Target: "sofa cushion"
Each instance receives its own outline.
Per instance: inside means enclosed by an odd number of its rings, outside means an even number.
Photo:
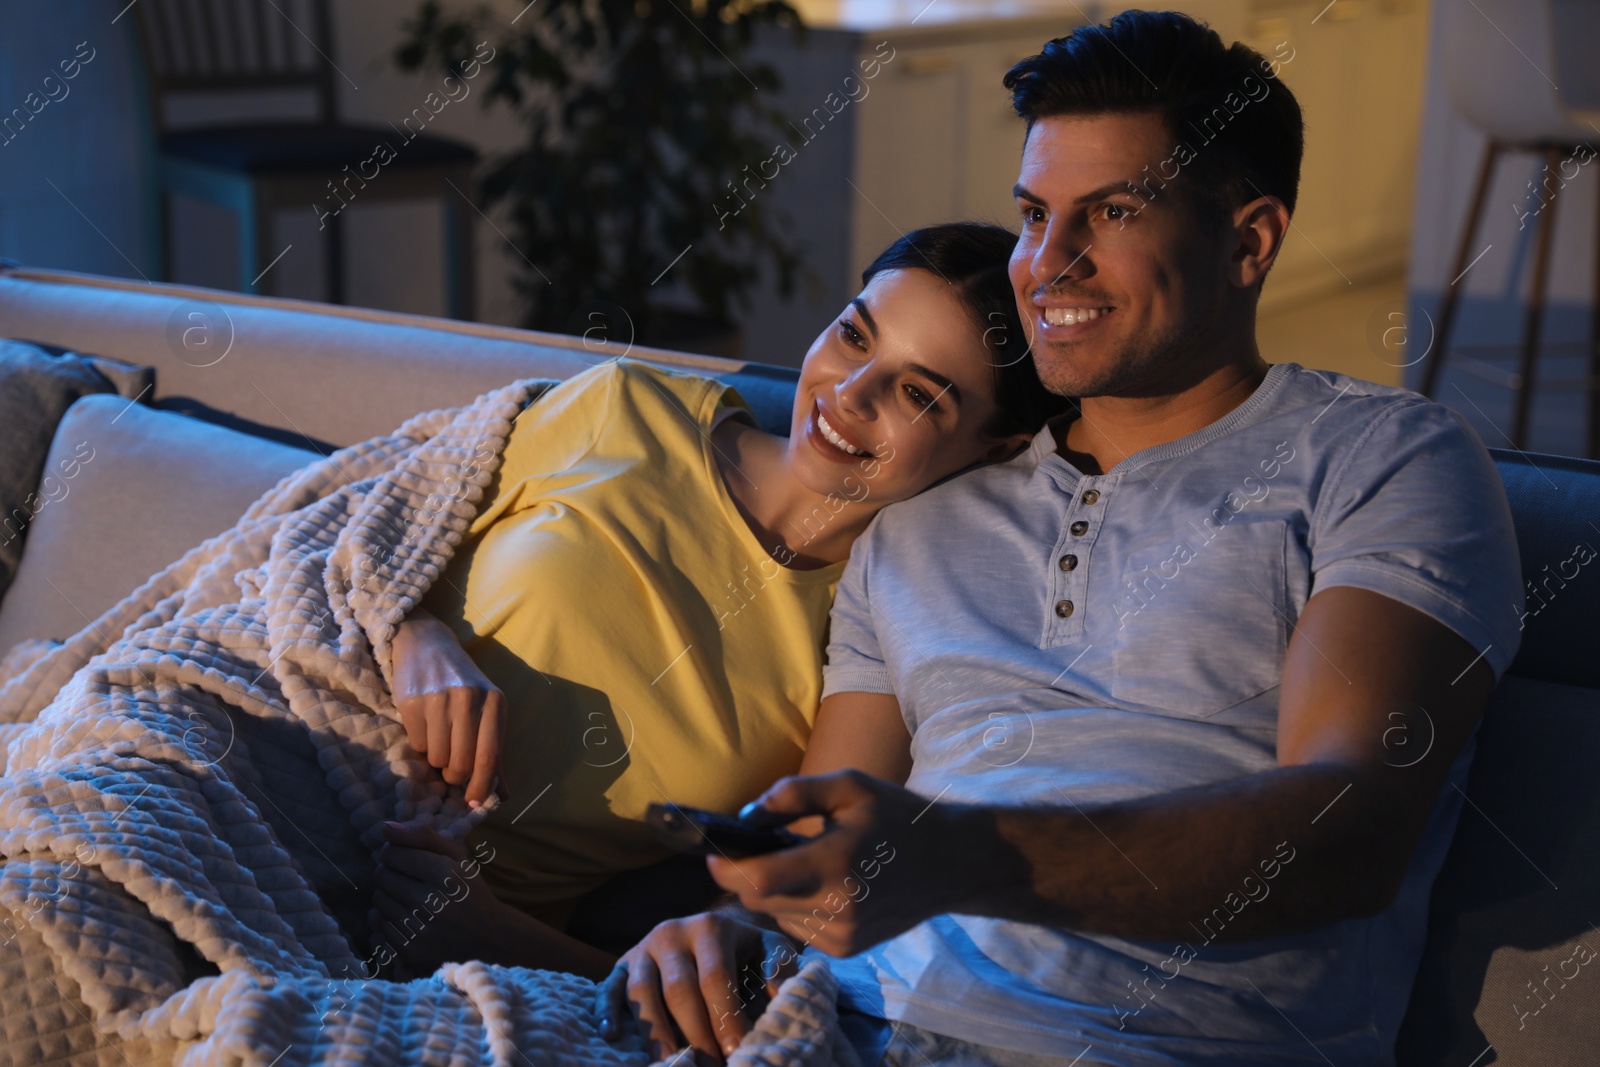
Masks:
[[[62,491],[37,513],[27,548],[12,585],[0,603],[0,654],[28,638],[65,639],[192,547],[230,526],[259,496],[287,474],[317,458],[313,453],[144,407],[114,396],[92,395],[73,403],[58,427],[45,465],[63,471]]]
[[[1510,676],[1497,687],[1482,725],[1457,834],[1433,891],[1427,944],[1397,1048],[1397,1062],[1405,1067],[1481,1064],[1592,1064],[1600,1037],[1600,939],[1600,849],[1600,777],[1593,770],[1600,747],[1600,691]],[[1482,1056],[1492,1043],[1496,1056]]]
[[[1522,644],[1508,672],[1530,678],[1600,689],[1600,609],[1600,461],[1491,449],[1512,509],[1527,597]]]
[[[12,340],[0,340],[0,483],[0,596],[14,577],[33,517],[56,496],[65,492],[66,469],[46,468],[46,457],[58,424],[69,406],[80,397],[96,393],[117,393],[132,397],[153,383],[153,371],[111,361],[104,361],[61,350],[49,351],[39,346]],[[77,468],[70,456],[65,462]]]

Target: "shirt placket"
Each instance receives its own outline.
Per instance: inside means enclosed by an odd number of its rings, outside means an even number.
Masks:
[[[1050,588],[1042,647],[1050,647],[1079,640],[1083,635],[1087,605],[1088,567],[1091,549],[1103,525],[1111,479],[1105,476],[1081,477],[1072,491],[1072,499],[1065,513],[1061,533],[1048,564],[1048,580]]]

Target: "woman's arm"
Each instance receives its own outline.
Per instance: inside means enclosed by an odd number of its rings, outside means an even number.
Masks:
[[[831,695],[822,701],[799,773],[803,775],[818,775],[845,769],[855,769],[903,786],[911,770],[910,736],[904,722],[897,697],[891,694],[845,692]],[[794,830],[809,837],[821,832],[823,824],[821,817],[808,817],[791,825]]]
[[[891,694],[847,692],[834,694],[822,701],[800,770],[801,775],[820,774],[850,768],[900,784],[905,782],[911,770],[910,736],[905,726],[897,697]]]
[[[392,643],[394,700],[411,744],[451,785],[466,785],[467,803],[476,808],[493,792],[506,796],[499,765],[506,711],[504,695],[472,661],[449,626],[419,606],[400,624]]]
[[[471,861],[463,841],[446,838],[434,830],[389,823],[383,828],[387,843],[379,851],[370,921],[374,943],[384,941],[418,975],[431,974],[440,964],[453,960],[478,960],[488,963],[566,971],[599,980],[608,975],[616,959],[608,953],[586,944],[497,899],[479,876],[480,863]]]

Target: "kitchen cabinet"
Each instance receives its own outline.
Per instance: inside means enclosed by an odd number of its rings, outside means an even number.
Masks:
[[[1017,228],[1011,192],[1021,154],[1023,128],[1000,81],[1015,61],[1037,52],[1045,41],[1120,10],[1120,6],[1064,0],[932,0],[796,0],[810,30],[803,45],[775,34],[763,41],[757,55],[777,68],[785,86],[772,102],[791,119],[793,162],[756,194],[780,216],[779,230],[804,244],[811,273],[799,293],[784,301],[765,285],[742,322],[745,358],[795,365],[815,336],[857,291],[860,271],[897,236],[923,225],[967,217]],[[1266,54],[1292,55],[1279,76],[1296,94],[1306,115],[1307,143],[1298,208],[1283,253],[1262,294],[1266,311],[1402,270],[1408,245],[1428,6],[1421,0],[1197,0],[1172,5],[1210,23],[1227,40],[1242,40]]]

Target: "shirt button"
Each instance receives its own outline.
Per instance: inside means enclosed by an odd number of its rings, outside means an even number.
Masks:
[[[1093,505],[1098,501],[1100,494],[1097,490],[1091,489],[1084,492],[1082,496],[1083,503],[1087,505]]]
[[[1075,569],[1078,563],[1078,559],[1076,555],[1072,554],[1067,554],[1060,557],[1059,564],[1061,570],[1070,572]]]
[[[1059,600],[1055,606],[1055,612],[1059,617],[1064,619],[1072,615],[1074,608],[1073,603],[1069,600]]]
[[[1086,521],[1080,520],[1071,524],[1069,528],[1072,535],[1081,537],[1087,532],[1088,524]]]

